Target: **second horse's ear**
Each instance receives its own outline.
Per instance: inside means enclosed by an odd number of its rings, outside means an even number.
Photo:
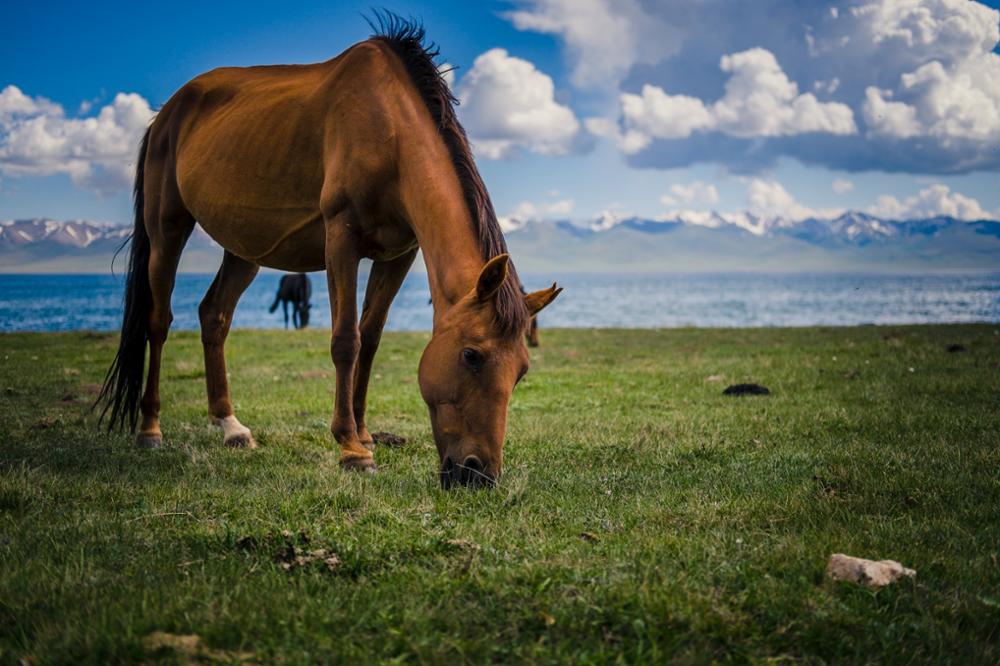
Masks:
[[[484,266],[478,279],[476,289],[477,297],[479,301],[486,301],[493,297],[503,284],[508,275],[509,255],[505,253],[497,256],[492,259]]]
[[[531,316],[535,315],[555,299],[563,289],[557,287],[555,282],[550,288],[537,291],[525,295],[525,303]]]

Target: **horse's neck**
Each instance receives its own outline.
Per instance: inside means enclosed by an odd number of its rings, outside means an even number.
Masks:
[[[402,183],[401,190],[412,228],[417,238],[424,258],[434,309],[435,325],[443,313],[474,289],[484,262],[477,236],[465,198],[451,162],[431,164],[421,158],[422,169],[408,169],[403,172],[428,175],[420,182]]]

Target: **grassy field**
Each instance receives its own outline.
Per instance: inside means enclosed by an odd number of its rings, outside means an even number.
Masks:
[[[415,375],[425,334],[387,334],[375,366],[369,425],[408,437],[405,448],[377,450],[378,476],[341,473],[328,431],[333,379],[326,332],[238,331],[230,337],[229,360],[237,414],[261,443],[257,451],[228,451],[207,420],[198,334],[174,334],[166,347],[163,425],[168,447],[157,451],[135,450],[128,436],[101,434],[87,410],[114,350],[115,337],[88,333],[0,336],[0,663],[183,661],[186,655],[142,640],[156,631],[200,636],[196,659],[288,663],[348,661],[449,662],[663,662],[751,661],[999,663],[1000,654],[1000,333],[990,325],[782,330],[545,330],[530,373],[512,398],[504,477],[496,490],[441,492],[436,483],[436,455]],[[834,552],[900,560],[918,575],[877,592],[824,578],[826,559]],[[724,398],[722,388],[744,380],[769,386],[769,397]],[[296,564],[289,549],[327,551]]]

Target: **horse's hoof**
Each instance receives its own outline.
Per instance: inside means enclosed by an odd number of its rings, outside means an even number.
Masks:
[[[253,449],[257,448],[257,444],[251,434],[247,433],[245,434],[241,433],[230,436],[224,440],[225,447],[226,446],[233,449]]]
[[[362,441],[361,443],[363,447],[370,451],[374,451],[376,447],[376,443],[372,440],[373,441]]]
[[[160,449],[163,445],[162,435],[158,434],[143,434],[141,433],[136,436],[135,444],[137,448],[144,449]]]
[[[351,455],[352,456],[342,457],[340,461],[340,465],[344,470],[372,474],[377,473],[377,467],[373,457],[366,457]]]

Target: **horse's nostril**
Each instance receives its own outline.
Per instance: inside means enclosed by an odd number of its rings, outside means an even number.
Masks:
[[[463,462],[463,467],[473,473],[482,473],[484,469],[484,466],[481,460],[475,455],[469,455]]]

